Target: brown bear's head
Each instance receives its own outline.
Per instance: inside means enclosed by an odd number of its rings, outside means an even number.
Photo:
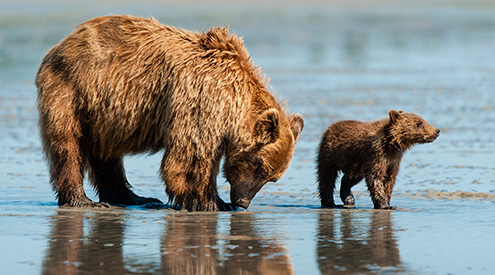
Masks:
[[[231,203],[239,207],[247,208],[255,195],[267,182],[272,181],[274,182],[281,178],[287,169],[292,158],[297,138],[303,128],[304,123],[302,117],[297,114],[287,117],[276,109],[272,108],[263,112],[259,117],[254,126],[253,134],[254,144],[231,157],[226,160],[224,167],[224,173],[231,186]]]
[[[413,113],[407,113],[402,111],[390,110],[389,115],[391,127],[390,130],[390,135],[398,144],[403,150],[410,148],[412,145],[420,143],[429,143],[434,141],[440,134],[440,130],[427,123],[421,116]]]

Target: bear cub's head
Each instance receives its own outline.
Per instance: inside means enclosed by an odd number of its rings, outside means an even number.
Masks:
[[[270,108],[262,113],[255,123],[252,136],[253,140],[252,145],[231,157],[226,159],[224,167],[224,173],[231,186],[230,198],[233,205],[246,209],[257,192],[269,181],[274,182],[281,178],[289,166],[294,150],[296,141],[303,128],[304,124],[303,118],[298,114],[287,116],[282,112],[274,108]]]
[[[409,148],[415,144],[430,143],[434,141],[440,134],[440,129],[436,128],[429,124],[419,115],[412,113],[408,113],[401,111],[391,110],[389,111],[390,127],[389,134],[395,142],[397,142],[400,148],[404,150]]]

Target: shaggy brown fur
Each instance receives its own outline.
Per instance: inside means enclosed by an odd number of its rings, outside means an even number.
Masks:
[[[252,63],[241,39],[222,28],[212,28],[206,33],[196,33],[163,25],[154,19],[137,18],[129,16],[108,16],[93,19],[78,26],[76,30],[48,52],[43,60],[36,78],[41,137],[50,166],[51,180],[60,205],[75,206],[107,206],[106,203],[128,205],[160,202],[156,199],[139,197],[132,192],[125,176],[122,159],[124,155],[166,150],[161,165],[161,173],[171,205],[179,209],[212,211],[240,206],[247,208],[252,198],[267,181],[275,181],[283,175],[291,160],[296,140],[303,127],[302,117],[298,115],[287,115],[265,87],[266,82]],[[221,157],[225,156],[224,170],[231,187],[232,205],[224,203],[217,195],[216,179]],[[90,178],[100,198],[100,203],[89,201],[83,189],[83,178],[85,171],[89,171]]]
[[[365,178],[375,209],[394,209],[390,205],[391,196],[403,153],[415,144],[432,142],[439,136],[440,130],[430,125],[422,118],[416,114],[400,112],[391,110],[387,119],[371,122],[349,121],[343,121],[332,124],[324,134],[319,149],[317,162],[318,170],[318,186],[322,207],[335,207],[333,196],[336,179],[340,170],[343,174],[341,182],[340,197],[345,206],[353,206],[355,201],[350,188]]]

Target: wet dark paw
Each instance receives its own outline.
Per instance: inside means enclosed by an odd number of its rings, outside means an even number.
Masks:
[[[383,205],[381,206],[376,207],[375,205],[375,209],[386,210],[397,210],[398,208],[393,206],[387,205]]]
[[[344,207],[354,207],[355,205],[355,198],[351,195],[347,196],[343,201],[344,205]]]
[[[111,208],[111,205],[107,204],[109,203],[101,202],[95,202],[89,207],[102,208]]]
[[[74,207],[93,208],[111,208],[111,205],[105,202],[95,202],[88,199],[89,200],[84,200],[67,203],[60,205],[60,207]]]
[[[342,208],[342,206],[340,205],[336,205],[335,203],[331,202],[321,202],[321,207],[324,208]]]
[[[151,198],[143,197],[137,195],[132,192],[127,192],[119,195],[115,195],[111,197],[100,196],[100,201],[107,203],[111,205],[122,206],[136,206],[148,204],[163,204],[161,201],[155,198]]]
[[[144,204],[141,206],[144,207],[146,209],[156,209],[154,210],[163,209],[167,209],[172,208],[168,205],[160,202],[152,202]]]
[[[226,204],[217,205],[218,209],[218,211],[234,211],[238,209],[236,206],[230,203],[224,203]]]
[[[231,203],[227,203],[222,200],[218,195],[215,202],[217,206],[217,210],[220,211],[234,211],[238,209],[235,205]]]
[[[138,197],[136,199],[135,197],[132,203],[134,203],[131,205],[138,205],[155,204],[159,204],[164,205],[163,202],[158,199],[154,198],[149,198],[136,196]]]

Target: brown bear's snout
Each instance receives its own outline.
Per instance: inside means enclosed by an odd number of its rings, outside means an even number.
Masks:
[[[433,134],[430,135],[425,137],[425,141],[429,143],[432,142],[438,138],[440,134],[440,129],[436,128],[434,128]]]
[[[239,194],[235,192],[231,192],[231,203],[237,207],[241,207],[245,209],[247,209],[249,206],[251,202],[253,196],[249,196],[244,194],[243,195],[239,195]]]
[[[230,195],[231,203],[238,207],[243,207],[241,208],[247,209],[249,206],[252,200],[257,193],[261,188],[264,184],[253,184],[239,183],[237,184],[231,185],[231,191]]]
[[[435,140],[440,134],[440,129],[437,128],[435,131]]]
[[[246,198],[242,198],[240,199],[235,202],[235,206],[245,208],[243,209],[247,209],[249,207],[251,200],[245,199]]]

